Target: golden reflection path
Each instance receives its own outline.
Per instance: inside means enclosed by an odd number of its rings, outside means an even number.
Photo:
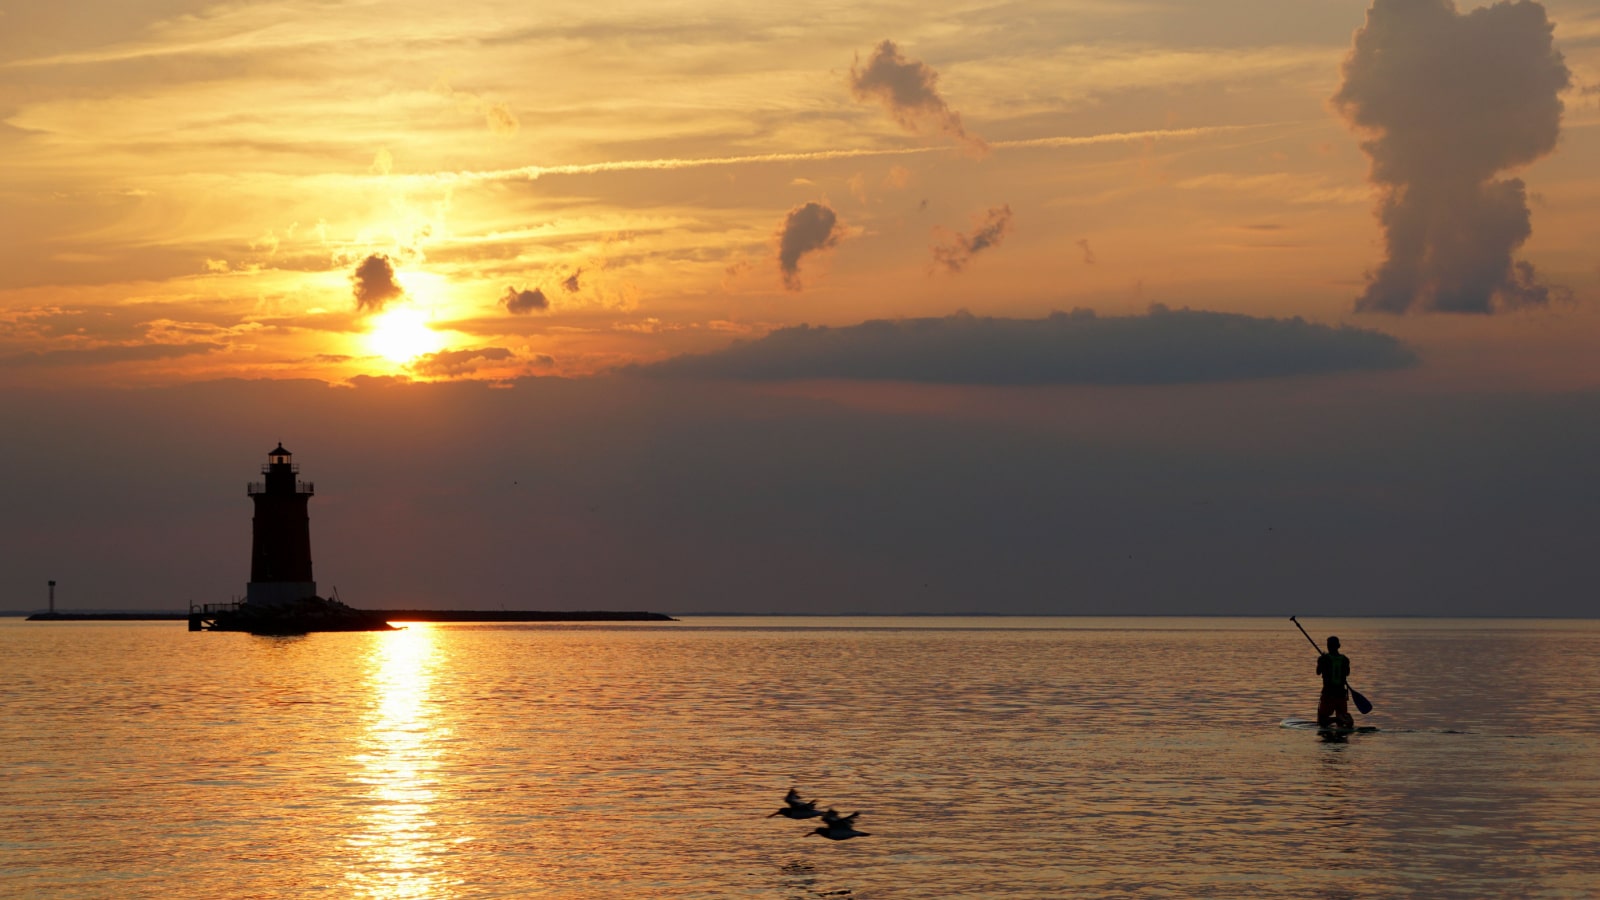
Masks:
[[[410,900],[454,897],[456,892],[439,870],[440,855],[445,851],[434,814],[439,756],[438,742],[448,733],[435,722],[429,699],[437,653],[436,633],[425,624],[409,624],[403,631],[374,633],[368,660],[369,680],[374,706],[359,752],[352,757],[352,780],[366,789],[357,827],[346,840],[356,860],[346,874],[357,896],[379,900]]]

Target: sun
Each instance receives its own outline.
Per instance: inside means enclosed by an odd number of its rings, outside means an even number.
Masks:
[[[406,363],[419,356],[440,351],[448,344],[447,337],[429,326],[426,314],[417,309],[400,307],[388,310],[374,317],[366,339],[369,349],[394,363]]]

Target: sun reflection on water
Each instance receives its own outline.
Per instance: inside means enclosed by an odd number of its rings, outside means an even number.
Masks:
[[[358,861],[346,873],[358,896],[386,900],[452,897],[454,892],[438,870],[442,841],[434,811],[440,750],[436,747],[447,731],[436,723],[429,696],[436,659],[436,634],[427,625],[412,624],[402,631],[374,634],[369,657],[369,680],[374,706],[360,751],[352,757],[354,781],[365,788],[357,828],[346,840]]]

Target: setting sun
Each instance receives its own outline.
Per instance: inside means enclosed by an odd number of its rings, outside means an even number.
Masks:
[[[429,326],[426,314],[419,310],[410,308],[393,308],[373,318],[371,329],[367,336],[367,345],[371,351],[397,363],[405,363],[421,355],[437,352],[448,344],[446,337]]]

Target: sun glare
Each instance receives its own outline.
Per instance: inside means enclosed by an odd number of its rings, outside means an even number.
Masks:
[[[445,336],[428,326],[426,315],[422,311],[411,308],[393,308],[375,317],[367,337],[368,347],[374,352],[395,363],[405,363],[421,355],[437,352],[445,347],[448,342]]]

